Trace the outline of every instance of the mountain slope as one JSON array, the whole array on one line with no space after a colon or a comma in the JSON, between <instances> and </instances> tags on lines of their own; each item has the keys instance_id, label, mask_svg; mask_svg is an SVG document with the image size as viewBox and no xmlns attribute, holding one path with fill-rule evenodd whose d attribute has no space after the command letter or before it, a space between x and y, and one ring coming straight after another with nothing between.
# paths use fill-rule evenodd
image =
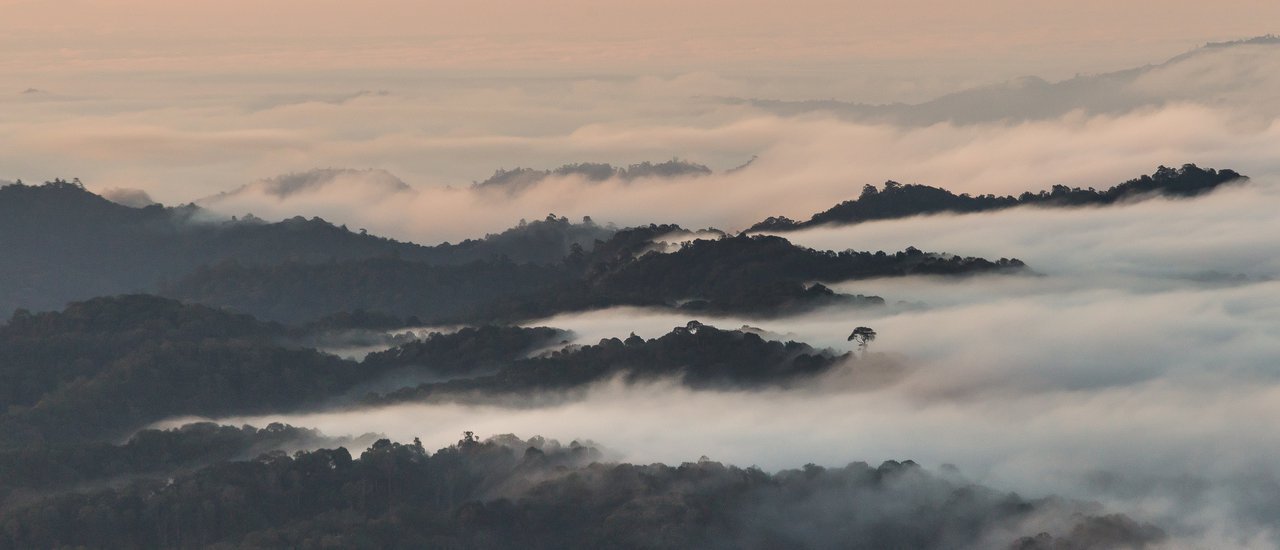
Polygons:
<instances>
[{"instance_id":1,"label":"mountain slope","mask_svg":"<svg viewBox=\"0 0 1280 550\"><path fill-rule=\"evenodd\" d=\"M1151 175L1144 175L1103 190L1073 188L1056 184L1049 191L1025 192L1017 197L1008 196L956 194L945 189L917 184L903 185L889 180L882 189L867 184L858 198L843 202L827 210L815 214L808 220L799 222L783 217L771 217L750 227L747 232L787 231L822 225L841 225L938 213L969 213L997 210L1019 206L1057 207L1102 206L1154 197L1189 198L1213 191L1220 186L1248 179L1233 170L1202 169L1190 163L1177 170L1161 166Z\"/></svg>"},{"instance_id":2,"label":"mountain slope","mask_svg":"<svg viewBox=\"0 0 1280 550\"><path fill-rule=\"evenodd\" d=\"M183 277L199 267L229 261L247 265L272 265L284 262L314 263L391 257L432 264L454 264L505 257L532 263L557 262L575 246L611 236L613 229L589 223L575 224L564 218L551 217L479 239L430 247L372 236L314 218L297 217L271 224L255 218L222 219L192 205L170 208L158 205L136 208L116 204L73 183L58 181L36 186L16 184L0 187L0 250L4 250L4 261L0 263L0 316L19 308L38 310L56 309L71 301L118 293L153 291L164 281Z\"/></svg>"},{"instance_id":3,"label":"mountain slope","mask_svg":"<svg viewBox=\"0 0 1280 550\"><path fill-rule=\"evenodd\" d=\"M402 317L413 316L429 324L510 322L545 317L558 313L621 306L642 306L770 317L833 304L883 305L881 298L838 294L817 283L913 274L964 275L1022 270L1025 266L1019 260L964 258L910 249L892 254L848 251L830 252L803 248L777 236L696 238L674 246L664 240L688 233L677 226L648 226L619 231L611 240L596 242L590 250L576 249L559 264L545 265L481 262L452 266L435 266L398 259L372 259L313 264L289 263L273 266L221 265L199 270L163 288L162 294L179 299L230 308L268 319L290 323L303 323L342 311L359 309L376 311Z\"/></svg>"}]
</instances>

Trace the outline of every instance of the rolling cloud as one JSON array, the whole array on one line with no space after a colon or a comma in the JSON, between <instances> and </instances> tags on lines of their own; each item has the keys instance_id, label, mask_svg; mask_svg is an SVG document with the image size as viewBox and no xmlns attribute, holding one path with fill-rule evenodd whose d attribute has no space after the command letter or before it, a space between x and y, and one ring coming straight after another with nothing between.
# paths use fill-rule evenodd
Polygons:
<instances>
[{"instance_id":1,"label":"rolling cloud","mask_svg":"<svg viewBox=\"0 0 1280 550\"><path fill-rule=\"evenodd\" d=\"M787 117L749 104L725 104L720 97L772 97L797 101L831 94L829 83L814 80L750 77L699 72L670 76L598 76L533 79L373 77L357 86L301 76L264 81L226 79L213 88L199 84L140 90L134 82L106 79L92 93L69 92L56 101L30 101L19 95L0 100L23 115L0 122L0 156L8 178L43 179L79 177L93 190L115 187L141 189L160 202L178 204L289 174L320 180L337 176L315 167L374 168L387 171L344 174L341 183L292 194L287 200L247 195L215 205L230 216L250 212L266 218L317 215L399 238L436 243L508 228L521 218L541 218L549 212L622 224L670 221L696 227L742 228L773 214L800 218L857 194L863 184L892 180L938 185L969 193L1014 193L1057 185L1106 187L1164 165L1196 164L1234 169L1255 177L1277 172L1275 87L1280 45L1254 44L1209 49L1123 77L1124 96L1141 98L1122 109L1104 108L1066 92L1051 113L1017 122L982 120L969 124L895 125L885 121L853 121L823 110ZM625 186L620 180L591 186L574 178L550 178L519 197L490 197L465 190L500 168L549 168L579 162L605 162L621 166L675 156L708 165L716 175ZM389 177L407 183L409 190L378 183ZM291 101L281 90L308 90ZM728 172L754 156L759 157L744 170ZM942 112L969 111L955 104Z\"/></svg>"},{"instance_id":2,"label":"rolling cloud","mask_svg":"<svg viewBox=\"0 0 1280 550\"><path fill-rule=\"evenodd\" d=\"M591 182L578 177L548 178L515 197L462 188L418 187L380 195L368 191L378 185L355 178L283 201L232 197L207 204L229 215L250 212L266 218L283 218L304 210L342 223L359 224L375 232L426 242L457 239L507 228L522 218L538 218L550 212L575 218L587 216L625 226L656 221L677 222L690 227L742 228L774 214L802 218L856 195L863 185L889 179L943 186L958 192L1011 194L1048 188L1051 184L1105 188L1163 165L1196 162L1203 166L1230 167L1253 177L1280 173L1280 124L1241 123L1228 111L1193 105L1180 105L1117 116L1069 115L1059 119L1016 124L946 125L912 128L846 122L827 117L755 118L716 128L583 129L565 138L551 138L562 147L596 155L615 146L642 147L646 143L677 143L684 149L740 147L742 151L759 151L759 158L745 170L695 177L646 180ZM495 158L516 144L474 141L471 146L491 149ZM469 147L457 141L444 144L421 143L421 149ZM522 138L520 147L543 147L548 141Z\"/></svg>"},{"instance_id":3,"label":"rolling cloud","mask_svg":"<svg viewBox=\"0 0 1280 550\"><path fill-rule=\"evenodd\" d=\"M596 386L581 397L516 407L440 404L221 420L232 423L282 421L351 436L379 429L392 437L444 444L461 429L599 440L628 462L681 462L705 455L725 462L783 469L807 462L838 466L852 460L913 459L933 468L949 462L984 484L1034 495L1056 494L1093 501L1164 527L1178 546L1270 547L1279 539L1273 528L1280 506L1264 488L1280 488L1280 470L1271 458L1280 451L1280 438L1250 421L1279 414L1280 376L1273 359L1280 355L1280 265L1273 260L1280 250L1272 207L1278 190L1265 177L1194 200L1156 200L1110 208L1041 210L1028 208L972 215L924 217L790 233L787 237L818 248L899 248L914 245L971 254L999 252L1024 258L1040 275L977 277L965 279L902 278L845 283L841 290L882 295L890 304L879 309L830 309L785 319L698 317L721 327L754 326L771 335L847 350L846 334L855 325L873 326L880 334L867 357L802 390L756 392L691 391L674 384L627 385L617 380ZM562 315L533 323L572 329L582 343L631 333L652 338L688 321L688 314L626 309ZM697 419L672 426L671 418Z\"/></svg>"}]
</instances>

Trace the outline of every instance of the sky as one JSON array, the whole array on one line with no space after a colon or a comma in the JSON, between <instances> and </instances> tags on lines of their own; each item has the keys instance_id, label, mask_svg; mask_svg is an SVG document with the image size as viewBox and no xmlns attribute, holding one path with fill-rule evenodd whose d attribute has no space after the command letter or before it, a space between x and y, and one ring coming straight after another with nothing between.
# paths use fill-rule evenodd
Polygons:
<instances>
[{"instance_id":1,"label":"sky","mask_svg":"<svg viewBox=\"0 0 1280 550\"><path fill-rule=\"evenodd\" d=\"M189 2L68 0L52 2L0 0L0 180L79 178L92 190L141 189L168 205L193 201L264 179L322 168L383 169L416 188L464 187L503 167L549 168L572 162L636 163L681 157L723 170L813 141L811 127L835 121L782 119L741 99L820 100L878 103L923 102L948 93L1031 75L1052 81L1158 63L1209 42L1263 35L1280 16L1280 4L1260 1L1021 2L996 0L960 3L911 1L685 2L414 2L261 1ZM1146 155L1129 166L1094 175L1086 184L1126 179L1161 162L1182 163L1184 155ZM467 230L499 230L524 217L544 217L543 204L502 208L503 217ZM434 241L460 237L454 232L387 227L398 236ZM916 176L880 169L847 186ZM744 223L760 212L749 211L706 220L721 225ZM843 159L824 154L820 164L861 162L855 149ZM827 140L820 146L833 150L861 144ZM963 180L932 182L956 187L978 186ZM1219 92L1203 102L1236 100ZM836 198L827 192L814 194L814 202ZM908 158L900 167L929 162Z\"/></svg>"},{"instance_id":2,"label":"sky","mask_svg":"<svg viewBox=\"0 0 1280 550\"><path fill-rule=\"evenodd\" d=\"M1125 2L978 0L971 2L802 0L787 2L704 0L693 2L658 0L644 2L557 0L533 3L378 0L357 3L329 0L205 1L176 3L153 0L102 0L17 1L0 1L7 70L40 73L95 70L256 71L383 67L477 71L609 71L730 68L785 71L790 63L812 71L830 63L920 62L925 64L958 59L1036 73L1114 69L1205 42L1266 33L1266 22L1280 18L1280 7L1263 0L1229 0L1222 2L1134 0Z\"/></svg>"}]
</instances>

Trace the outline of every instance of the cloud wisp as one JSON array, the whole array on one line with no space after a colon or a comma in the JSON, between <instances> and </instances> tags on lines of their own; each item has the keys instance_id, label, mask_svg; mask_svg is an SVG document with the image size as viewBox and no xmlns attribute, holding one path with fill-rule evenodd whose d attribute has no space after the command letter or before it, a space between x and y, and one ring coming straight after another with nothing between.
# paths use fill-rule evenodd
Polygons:
<instances>
[{"instance_id":1,"label":"cloud wisp","mask_svg":"<svg viewBox=\"0 0 1280 550\"><path fill-rule=\"evenodd\" d=\"M0 178L34 180L78 177L92 189L135 188L171 205L290 175L342 180L336 185L320 185L288 197L247 195L207 204L230 215L254 214L271 219L313 214L398 238L430 242L472 237L552 213L628 224L667 221L697 227L744 228L772 214L801 218L857 195L863 185L887 180L934 185L971 193L1015 193L1058 185L1108 187L1164 164L1232 168L1253 177L1280 173L1274 83L1279 45L1221 48L1146 70L1125 83L1142 100L1127 110L1090 109L1089 97L1068 96L1051 116L1017 122L942 123L925 126L850 121L823 111L784 117L748 104L725 104L719 97L815 98L834 93L830 81L696 72L672 75L572 76L550 78L457 76L442 78L364 73L355 81L296 73L187 82L154 75L151 80L106 78L89 93L81 87L46 86L56 94L14 94L0 99L16 115L0 122L0 162L9 171ZM549 169L568 163L594 162L621 165L674 158L703 163L718 172L708 177L602 182L553 177L515 198L467 189L499 168ZM317 167L368 169L366 181ZM387 179L402 179L411 189L383 185ZM728 170L756 157L745 170Z\"/></svg>"},{"instance_id":2,"label":"cloud wisp","mask_svg":"<svg viewBox=\"0 0 1280 550\"><path fill-rule=\"evenodd\" d=\"M521 218L538 218L550 212L574 218L584 216L625 225L672 221L691 227L743 228L774 214L801 219L856 195L863 185L891 179L942 186L958 192L1011 194L1048 188L1051 184L1105 188L1154 169L1157 165L1187 162L1237 170L1253 177L1279 173L1280 124L1245 129L1226 112L1188 104L1119 116L1079 116L1013 125L935 126L914 129L853 123L827 118L754 118L714 128L590 128L560 138L481 141L420 142L419 150L429 157L432 150L482 147L497 159L513 149L550 147L577 150L582 157L595 157L604 152L668 143L675 149L759 152L759 158L744 170L707 176L596 182L577 177L548 178L516 196L465 187L430 187L410 182L412 189L388 193L380 183L345 175L343 185L328 185L281 200L277 197L233 196L204 203L229 215L250 212L266 218L284 218L303 211L399 238L428 242L458 239L508 228Z\"/></svg>"}]
</instances>

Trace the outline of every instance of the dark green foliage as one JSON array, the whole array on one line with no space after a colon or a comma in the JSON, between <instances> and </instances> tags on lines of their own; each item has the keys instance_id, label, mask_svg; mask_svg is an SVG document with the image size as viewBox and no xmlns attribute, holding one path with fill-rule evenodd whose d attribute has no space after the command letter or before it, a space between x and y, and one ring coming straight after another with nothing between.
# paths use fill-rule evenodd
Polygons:
<instances>
[{"instance_id":1,"label":"dark green foliage","mask_svg":"<svg viewBox=\"0 0 1280 550\"><path fill-rule=\"evenodd\" d=\"M823 298L833 296L819 288L815 291L804 283L811 281L835 282L866 278L911 275L951 275L1018 270L1024 267L1021 261L1001 259L998 263L976 258L950 257L924 253L913 248L893 254L847 251L842 252L820 251L799 247L780 237L742 235L711 240L696 240L674 252L645 254L635 261L603 266L588 279L592 291L609 297L618 303L642 304L656 297L661 300L697 299L706 300L712 309L740 312L782 312L810 305L822 305Z\"/></svg>"},{"instance_id":2,"label":"dark green foliage","mask_svg":"<svg viewBox=\"0 0 1280 550\"><path fill-rule=\"evenodd\" d=\"M153 291L162 281L178 279L200 266L232 261L245 265L261 266L289 262L308 264L376 258L399 258L409 261L450 265L507 258L518 263L558 263L574 245L584 246L611 235L613 230L590 223L576 224L554 216L480 239L429 247L354 232L321 219L296 217L277 223L266 223L249 215L238 221L224 220L195 206L134 208L113 203L73 183L59 181L40 186L15 184L0 187L0 250L4 250L4 261L0 263L0 316L18 308L45 310L60 308L70 301L129 292Z\"/></svg>"},{"instance_id":3,"label":"dark green foliage","mask_svg":"<svg viewBox=\"0 0 1280 550\"><path fill-rule=\"evenodd\" d=\"M148 423L175 416L213 416L236 413L263 413L291 408L333 397L373 375L350 362L312 350L288 349L233 340L196 343L147 343L99 366L93 372L51 389L30 405L13 405L0 419L0 447L74 441L114 439Z\"/></svg>"},{"instance_id":4,"label":"dark green foliage","mask_svg":"<svg viewBox=\"0 0 1280 550\"><path fill-rule=\"evenodd\" d=\"M194 206L132 208L112 203L69 182L39 186L11 185L0 189L0 223L0 243L10 252L0 271L0 311L11 306L49 308L74 298L161 286L165 295L250 313L261 318L300 324L362 309L370 316L412 318L431 323L508 322L565 311L624 305L679 307L697 311L774 315L835 303L878 304L880 299L838 295L812 282L909 273L968 273L991 269L985 262L899 254L886 257L841 253L835 262L817 252L777 242L701 240L671 255L648 253L668 235L687 240L692 234L674 225L654 225L618 232L587 221L577 225L555 215L480 240L426 247L354 233L319 219L296 218L271 225L257 220L199 222L210 216Z\"/></svg>"},{"instance_id":5,"label":"dark green foliage","mask_svg":"<svg viewBox=\"0 0 1280 550\"><path fill-rule=\"evenodd\" d=\"M597 241L610 238L616 230L612 225L601 226L596 224L588 217L580 223L572 223L566 218L551 214L544 219L531 222L521 220L520 224L500 233L488 234L481 239L468 239L456 244L443 243L427 249L429 253L421 257L405 258L432 263L453 265L481 261L508 261L518 263L549 264L558 263L576 247L589 247Z\"/></svg>"},{"instance_id":6,"label":"dark green foliage","mask_svg":"<svg viewBox=\"0 0 1280 550\"><path fill-rule=\"evenodd\" d=\"M1097 548L1135 548L1139 549L1154 546L1165 539L1164 533L1157 527L1147 524L1140 524L1127 516L1119 514L1100 516L1090 516L1082 519L1068 532L1055 537L1047 533L1040 533L1033 537L1029 536L1020 538L1010 546L1010 550L1079 550Z\"/></svg>"},{"instance_id":7,"label":"dark green foliage","mask_svg":"<svg viewBox=\"0 0 1280 550\"><path fill-rule=\"evenodd\" d=\"M475 399L533 391L572 389L622 373L629 380L675 377L693 388L782 386L827 370L846 358L796 342L769 342L750 332L725 331L693 322L653 341L607 339L594 346L576 347L529 359L528 354L567 339L565 332L549 328L492 327L466 328L370 355L360 364L308 349L295 349L277 342L284 339L280 326L260 323L248 317L144 295L100 299L72 305L62 313L18 314L0 330L0 378L6 383L0 426L0 448L106 440L122 436L151 422L183 415L215 416L292 410L332 400L379 381L392 395L377 400L400 400L442 395ZM424 379L448 379L397 392L398 387L419 383Z\"/></svg>"},{"instance_id":8,"label":"dark green foliage","mask_svg":"<svg viewBox=\"0 0 1280 550\"><path fill-rule=\"evenodd\" d=\"M403 344L386 351L371 353L364 359L364 366L382 370L398 367L420 367L434 374L450 377L462 377L486 374L507 363L518 360L539 349L557 343L567 343L568 333L562 330L544 327L530 328L485 326L476 328L467 327L450 334L433 334L424 339Z\"/></svg>"},{"instance_id":9,"label":"dark green foliage","mask_svg":"<svg viewBox=\"0 0 1280 550\"><path fill-rule=\"evenodd\" d=\"M431 324L506 322L553 314L560 311L624 305L654 305L680 302L684 296L669 297L658 303L648 296L642 304L612 301L609 296L595 293L583 279L635 261L637 256L663 235L685 231L675 225L653 225L619 231L606 241L597 240L587 248L573 244L563 260L555 264L516 263L508 260L477 261L459 265L435 265L398 258L376 258L357 261L317 263L287 262L275 265L253 265L231 262L201 268L162 289L163 294L183 300L220 306L251 313L262 318L325 328L349 311L362 311L368 316L407 318ZM568 224L567 220L553 218L527 225Z\"/></svg>"},{"instance_id":10,"label":"dark green foliage","mask_svg":"<svg viewBox=\"0 0 1280 550\"><path fill-rule=\"evenodd\" d=\"M859 198L841 203L830 209L816 214L809 221L799 222L782 217L770 218L751 227L748 231L785 231L826 224L853 224L874 220L891 219L946 212L967 213L996 210L1025 205L1052 207L1108 205L1127 200L1135 200L1154 196L1191 197L1211 191L1222 185L1241 179L1241 175L1231 170L1201 169L1193 164L1186 164L1180 170L1161 166L1151 175L1144 175L1103 191L1054 185L1051 190L1037 193L1026 192L1017 197L1010 196L955 194L944 189L916 184L903 185L890 181L881 190L867 184Z\"/></svg>"},{"instance_id":11,"label":"dark green foliage","mask_svg":"<svg viewBox=\"0 0 1280 550\"><path fill-rule=\"evenodd\" d=\"M339 440L324 437L316 431L274 423L261 430L247 425L239 428L208 423L195 423L168 430L144 430L135 434L123 445L100 443L30 447L0 452L0 509L6 501L6 495L13 495L12 499L33 498L41 491L73 488L77 485L92 482L104 482L123 476L153 475L166 474L180 468L192 468L227 460L251 458L267 451L298 446L342 444Z\"/></svg>"},{"instance_id":12,"label":"dark green foliage","mask_svg":"<svg viewBox=\"0 0 1280 550\"><path fill-rule=\"evenodd\" d=\"M427 323L446 323L478 320L476 313L493 304L527 299L570 280L571 275L563 267L495 261L476 262L463 265L436 265L391 258L377 258L355 261L315 264L292 262L263 266L227 263L201 268L177 282L162 289L163 294L187 301L210 304L247 312L262 318L294 323L302 323L352 310L374 311L399 317L416 317Z\"/></svg>"},{"instance_id":13,"label":"dark green foliage","mask_svg":"<svg viewBox=\"0 0 1280 550\"><path fill-rule=\"evenodd\" d=\"M144 295L96 299L71 305L63 313L17 314L0 329L0 428L0 446L35 443L106 439L120 436L139 426L171 415L194 414L208 415L271 410L329 398L373 374L355 364L309 350L287 349L273 342L283 329L248 317Z\"/></svg>"},{"instance_id":14,"label":"dark green foliage","mask_svg":"<svg viewBox=\"0 0 1280 550\"><path fill-rule=\"evenodd\" d=\"M513 361L491 375L424 384L385 395L365 398L367 403L382 403L424 399L459 400L508 399L513 396L535 396L547 391L576 389L619 375L629 382L672 377L691 388L755 388L784 386L825 372L848 359L850 355L815 349L803 343L768 341L753 332L719 329L693 321L656 339L644 340L633 335L625 341L615 338L605 339L594 345L568 348L542 356ZM405 353L399 348L381 354L392 358L410 354L419 345L409 344Z\"/></svg>"},{"instance_id":15,"label":"dark green foliage","mask_svg":"<svg viewBox=\"0 0 1280 550\"><path fill-rule=\"evenodd\" d=\"M992 261L927 253L912 248L893 254L848 251L834 252L801 248L780 237L744 236L697 239L666 255L652 250L655 242L670 234L690 234L676 225L651 226L619 231L612 239L595 243L590 250L575 248L559 266L480 262L461 266L431 266L402 260L382 259L312 265L297 263L260 267L227 264L201 270L166 288L166 294L180 299L223 306L275 320L298 323L345 310L364 309L415 317L426 323L509 323L571 311L622 306L672 307L693 311L774 316L835 304L882 305L881 297L840 295L813 281L836 282L853 279L909 275L962 275L1023 270L1024 264L1016 259Z\"/></svg>"},{"instance_id":16,"label":"dark green foliage","mask_svg":"<svg viewBox=\"0 0 1280 550\"><path fill-rule=\"evenodd\" d=\"M782 238L770 236L724 236L714 239L696 239L667 254L650 251L652 241L683 230L675 226L654 226L619 232L610 242L598 244L582 262L586 266L583 284L574 287L575 293L540 294L541 301L524 305L527 316L559 311L621 305L682 307L686 310L773 316L834 304L881 305L884 299L873 296L852 296L837 294L815 281L834 282L867 278L912 275L958 275L1020 271L1026 267L1021 261L1005 259L993 261L927 253L911 248L894 254L848 251L820 251L797 246Z\"/></svg>"},{"instance_id":17,"label":"dark green foliage","mask_svg":"<svg viewBox=\"0 0 1280 550\"><path fill-rule=\"evenodd\" d=\"M217 464L166 482L141 482L122 488L59 497L7 512L0 528L0 548L78 546L105 548L206 547L279 548L956 548L1019 542L1018 522L1040 513L1058 514L1093 535L1093 548L1128 542L1138 548L1164 539L1159 530L1122 517L1079 514L1087 509L1054 500L1032 500L933 475L913 463L889 461L874 469L863 462L832 469L812 465L771 474L704 461L677 466L601 464L598 451L575 443L567 448L535 438L526 443L511 436L483 443L468 434L458 444L430 454L418 443L406 445L380 440L356 459L345 449L266 455L253 461Z\"/></svg>"},{"instance_id":18,"label":"dark green foliage","mask_svg":"<svg viewBox=\"0 0 1280 550\"><path fill-rule=\"evenodd\" d=\"M594 346L576 347L541 357L525 358L529 353L567 338L564 332L548 328L480 327L439 334L371 355L361 364L306 349L292 349L275 342L282 337L280 327L233 314L144 295L101 299L75 304L62 313L20 314L0 329L0 374L6 389L0 446L98 441L118 437L148 423L172 416L250 414L295 409L339 397L360 385L407 372L454 380L427 384L391 395L384 400L414 399L433 395L510 394L538 390L569 390L622 373L630 380L675 377L691 387L754 387L786 384L827 370L845 358L798 343L769 342L750 332L726 331L693 323L652 341L607 339Z\"/></svg>"},{"instance_id":19,"label":"dark green foliage","mask_svg":"<svg viewBox=\"0 0 1280 550\"><path fill-rule=\"evenodd\" d=\"M29 407L56 390L74 383L82 384L104 373L108 365L141 349L154 349L163 346L190 346L216 342L266 343L282 333L281 326L259 322L248 316L231 314L205 307L184 305L172 300L143 295L132 295L96 299L71 305L61 312L32 314L19 310L6 325L0 325L0 408Z\"/></svg>"},{"instance_id":20,"label":"dark green foliage","mask_svg":"<svg viewBox=\"0 0 1280 550\"><path fill-rule=\"evenodd\" d=\"M691 232L675 224L651 224L617 231L608 241L595 243L589 252L577 255L576 259L571 256L568 261L580 267L595 270L606 269L630 262L650 250L654 243L662 241L667 235L686 236ZM709 230L721 235L722 233Z\"/></svg>"},{"instance_id":21,"label":"dark green foliage","mask_svg":"<svg viewBox=\"0 0 1280 550\"><path fill-rule=\"evenodd\" d=\"M249 414L295 409L340 397L353 388L407 367L438 374L490 367L490 362L515 360L530 351L565 338L561 331L545 328L489 327L430 337L426 342L403 347L411 361L380 357L364 365L312 350L284 346L285 332L280 326L256 321L250 317L146 295L130 295L71 304L64 312L33 314L18 312L0 331L0 449L29 444L106 440L123 436L148 423L175 416Z\"/></svg>"},{"instance_id":22,"label":"dark green foliage","mask_svg":"<svg viewBox=\"0 0 1280 550\"><path fill-rule=\"evenodd\" d=\"M356 364L312 350L296 350L240 340L208 340L200 342L147 342L108 362L96 363L80 360L94 367L90 373L50 388L29 406L11 406L0 418L0 448L17 445L111 439L125 435L139 427L171 416L263 413L298 407L340 394L357 383L378 374L364 371ZM33 371L36 363L18 363Z\"/></svg>"},{"instance_id":23,"label":"dark green foliage","mask_svg":"<svg viewBox=\"0 0 1280 550\"><path fill-rule=\"evenodd\" d=\"M417 246L353 233L319 220L297 218L276 224L256 222L202 222L210 216L194 206L167 208L159 206L136 208L118 205L71 184L49 184L42 186L11 185L0 188L0 249L6 252L0 272L0 314L16 308L53 309L75 299L151 289L159 280L181 276L199 265L224 259L258 263L291 259L306 261L367 257L412 252Z\"/></svg>"}]
</instances>

